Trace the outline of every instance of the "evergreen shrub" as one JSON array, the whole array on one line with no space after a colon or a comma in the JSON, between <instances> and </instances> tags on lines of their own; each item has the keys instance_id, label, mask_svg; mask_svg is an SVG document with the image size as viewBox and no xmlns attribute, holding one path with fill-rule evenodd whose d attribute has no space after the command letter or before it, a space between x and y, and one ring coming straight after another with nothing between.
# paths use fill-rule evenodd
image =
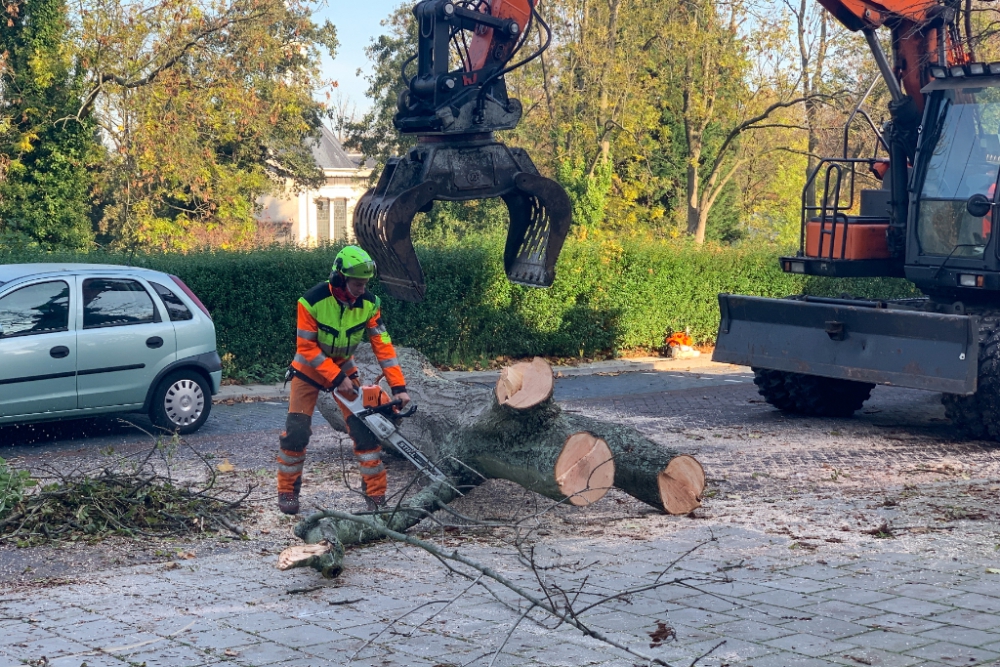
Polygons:
<instances>
[{"instance_id":1,"label":"evergreen shrub","mask_svg":"<svg viewBox=\"0 0 1000 667\"><path fill-rule=\"evenodd\" d=\"M670 332L688 330L697 343L712 343L718 324L717 295L722 292L778 297L800 293L895 298L917 294L909 283L896 279L819 279L782 273L775 258L784 251L773 246L697 246L687 241L651 242L624 240L568 240L560 257L555 284L547 290L509 284L502 268L503 238L495 234L417 247L428 285L426 301L417 305L388 298L376 283L373 291L383 297L383 314L393 341L420 350L434 362L448 364L502 356L552 355L566 357L610 355L629 349L659 349ZM248 252L208 251L179 254L143 254L132 256L99 252L86 254L0 251L0 262L64 261L135 264L180 276L212 312L227 376L249 380L276 379L275 371L289 362L294 352L297 299L309 288L326 278L339 245L308 249L279 247Z\"/></svg>"}]
</instances>

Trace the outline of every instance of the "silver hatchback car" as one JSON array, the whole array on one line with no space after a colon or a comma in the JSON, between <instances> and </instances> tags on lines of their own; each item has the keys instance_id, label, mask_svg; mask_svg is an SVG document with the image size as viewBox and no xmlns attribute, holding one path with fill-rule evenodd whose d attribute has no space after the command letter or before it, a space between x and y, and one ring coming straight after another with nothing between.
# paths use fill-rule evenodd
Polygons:
<instances>
[{"instance_id":1,"label":"silver hatchback car","mask_svg":"<svg viewBox=\"0 0 1000 667\"><path fill-rule=\"evenodd\" d=\"M40 421L118 412L146 412L157 427L184 434L194 432L204 424L211 412L211 396L218 392L222 374L214 326L208 310L179 278L158 271L120 266L80 264L21 264L0 266L0 423Z\"/></svg>"}]
</instances>

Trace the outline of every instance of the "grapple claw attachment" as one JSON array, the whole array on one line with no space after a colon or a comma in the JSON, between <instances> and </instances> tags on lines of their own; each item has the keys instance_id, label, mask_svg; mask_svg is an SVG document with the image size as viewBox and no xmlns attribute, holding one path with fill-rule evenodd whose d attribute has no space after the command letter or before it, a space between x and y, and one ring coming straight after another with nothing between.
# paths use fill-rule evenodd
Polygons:
<instances>
[{"instance_id":1,"label":"grapple claw attachment","mask_svg":"<svg viewBox=\"0 0 1000 667\"><path fill-rule=\"evenodd\" d=\"M555 264L569 230L572 212L570 198L558 183L536 174L521 172L515 178L516 191L502 196L510 214L510 221L504 254L505 271L511 282L531 286L548 287L553 283L555 275Z\"/></svg>"},{"instance_id":2,"label":"grapple claw attachment","mask_svg":"<svg viewBox=\"0 0 1000 667\"><path fill-rule=\"evenodd\" d=\"M510 221L504 255L505 272L513 283L544 287L552 285L555 274L555 264L571 224L571 202L559 183L541 176L525 152L494 141L490 134L446 138L426 137L405 156L390 160L375 187L364 195L355 209L354 226L359 243L372 255L379 268L380 281L388 293L398 299L418 302L423 300L426 288L423 274L410 239L410 228L416 212L428 210L434 200L461 201L501 197L508 208Z\"/></svg>"},{"instance_id":3,"label":"grapple claw attachment","mask_svg":"<svg viewBox=\"0 0 1000 667\"><path fill-rule=\"evenodd\" d=\"M434 183L422 183L400 192L395 196L386 196L385 191L400 160L394 157L387 166L376 187L365 194L356 206L354 214L354 230L360 245L372 255L378 268L380 282L391 296L403 300L417 302L423 301L426 287L423 274L410 237L411 224L415 214L433 202L435 191Z\"/></svg>"}]
</instances>

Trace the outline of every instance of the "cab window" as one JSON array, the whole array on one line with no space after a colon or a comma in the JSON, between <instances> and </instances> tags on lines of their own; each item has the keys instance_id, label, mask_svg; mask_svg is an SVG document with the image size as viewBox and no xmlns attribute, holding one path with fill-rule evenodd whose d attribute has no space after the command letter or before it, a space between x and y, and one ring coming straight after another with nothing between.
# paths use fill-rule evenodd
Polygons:
<instances>
[{"instance_id":1,"label":"cab window","mask_svg":"<svg viewBox=\"0 0 1000 667\"><path fill-rule=\"evenodd\" d=\"M18 289L0 299L0 326L3 338L36 334L67 331L69 326L69 285L63 281L53 281L35 284Z\"/></svg>"},{"instance_id":2,"label":"cab window","mask_svg":"<svg viewBox=\"0 0 1000 667\"><path fill-rule=\"evenodd\" d=\"M140 283L134 280L113 278L91 278L83 281L82 289L84 310L83 323L84 329L141 324L160 321L151 297Z\"/></svg>"}]
</instances>

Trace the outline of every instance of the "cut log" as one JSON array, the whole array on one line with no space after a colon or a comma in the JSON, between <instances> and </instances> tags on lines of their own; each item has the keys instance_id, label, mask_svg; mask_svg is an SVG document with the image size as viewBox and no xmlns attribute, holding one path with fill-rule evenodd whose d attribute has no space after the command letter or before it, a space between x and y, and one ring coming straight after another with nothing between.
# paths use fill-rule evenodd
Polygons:
<instances>
[{"instance_id":1,"label":"cut log","mask_svg":"<svg viewBox=\"0 0 1000 667\"><path fill-rule=\"evenodd\" d=\"M506 479L557 501L583 506L599 501L613 485L647 504L672 514L685 514L699 506L705 485L705 473L696 460L648 440L631 427L564 412L553 400L554 381L550 365L540 358L506 367L492 390L486 385L451 381L442 377L418 352L400 347L396 351L406 378L408 391L418 405L415 416L402 420L399 431L426 454L449 477L450 483L432 483L393 509L377 515L380 524L401 533L457 497L458 490L469 489L490 478ZM343 547L382 538L380 532L318 512L298 524L296 534L311 545L324 541L332 546L326 553L305 555L297 559L330 574L342 567ZM369 380L381 372L369 347L363 345L354 356L364 379ZM321 412L335 428L345 429L340 410L328 396L318 404Z\"/></svg>"},{"instance_id":2,"label":"cut log","mask_svg":"<svg viewBox=\"0 0 1000 667\"><path fill-rule=\"evenodd\" d=\"M485 384L447 380L419 353L409 348L396 348L410 394L419 405L416 415L401 422L400 431L432 460L442 460L441 469L450 472L446 457L460 457L473 453L484 467L483 474L521 482L490 457L489 448L514 447L530 458L536 435L548 440L537 444L545 451L558 445L560 452L570 435L589 432L607 444L614 457L614 486L645 503L671 514L685 514L698 507L705 487L704 472L696 460L645 438L632 427L594 419L580 414L563 412L552 400L554 381L550 365L541 358L516 363L504 369L492 390ZM361 345L354 357L364 379L370 380L382 372L369 346ZM328 396L319 406L321 413L337 428L344 430L341 412ZM678 473L676 467L667 469L674 459L682 456L696 473ZM455 469L464 484L478 484L476 477ZM491 444L480 447L468 440L474 437L487 439ZM548 428L533 431L537 418L548 424ZM498 435L497 428L511 432ZM550 487L548 497L557 497Z\"/></svg>"}]
</instances>

